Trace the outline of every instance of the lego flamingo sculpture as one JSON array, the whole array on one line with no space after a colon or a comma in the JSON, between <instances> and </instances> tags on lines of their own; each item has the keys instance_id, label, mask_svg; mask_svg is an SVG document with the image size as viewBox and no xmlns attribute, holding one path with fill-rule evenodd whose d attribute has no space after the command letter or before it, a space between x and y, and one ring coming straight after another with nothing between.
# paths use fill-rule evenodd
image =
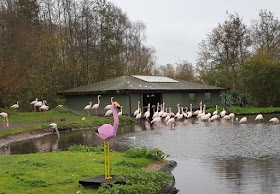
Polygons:
<instances>
[{"instance_id":1,"label":"lego flamingo sculpture","mask_svg":"<svg viewBox=\"0 0 280 194\"><path fill-rule=\"evenodd\" d=\"M117 102L113 102L112 105L112 111L114 119L114 124L113 126L109 124L105 124L101 126L95 131L98 136L104 141L104 151L105 169L105 180L108 181L113 178L110 175L110 159L109 152L110 154L109 140L115 137L116 135L119 123L118 113L117 112L117 108L120 108L120 106Z\"/></svg>"}]
</instances>

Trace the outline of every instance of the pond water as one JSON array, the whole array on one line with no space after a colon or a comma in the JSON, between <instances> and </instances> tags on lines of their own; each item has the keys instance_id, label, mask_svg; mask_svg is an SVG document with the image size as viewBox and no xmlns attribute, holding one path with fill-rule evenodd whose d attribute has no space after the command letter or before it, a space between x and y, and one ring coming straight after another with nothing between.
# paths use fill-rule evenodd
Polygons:
<instances>
[{"instance_id":1,"label":"pond water","mask_svg":"<svg viewBox=\"0 0 280 194\"><path fill-rule=\"evenodd\" d=\"M237 120L233 123L224 121L207 122L203 122L193 119L178 123L174 128L167 127L163 125L153 126L145 122L133 125L119 126L118 134L116 138L111 141L111 148L118 151L123 151L133 147L137 147L158 148L170 155L170 158L176 161L178 165L172 172L176 180L176 188L180 190L179 193L269 193L280 193L280 125L275 125L268 123L269 119L275 116L279 118L279 115L264 115L265 120L260 123L254 121L254 116L248 116L248 124L239 124ZM26 141L18 142L0 148L0 153L5 154L25 154L35 152L43 152L57 150L57 149L66 150L68 146L75 145L101 146L102 142L94 133L94 129L90 130L74 131L70 133L62 133L59 137L53 134L45 137Z\"/></svg>"}]
</instances>

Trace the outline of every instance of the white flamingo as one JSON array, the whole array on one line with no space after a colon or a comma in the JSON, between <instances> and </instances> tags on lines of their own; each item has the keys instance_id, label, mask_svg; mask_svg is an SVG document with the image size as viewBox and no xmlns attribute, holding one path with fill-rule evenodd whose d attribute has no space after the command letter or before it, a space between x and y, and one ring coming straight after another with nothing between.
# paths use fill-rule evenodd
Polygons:
<instances>
[{"instance_id":1,"label":"white flamingo","mask_svg":"<svg viewBox=\"0 0 280 194\"><path fill-rule=\"evenodd\" d=\"M58 130L57 124L56 123L52 123L50 124L51 128L55 130L58 136L60 135L59 131Z\"/></svg>"},{"instance_id":2,"label":"white flamingo","mask_svg":"<svg viewBox=\"0 0 280 194\"><path fill-rule=\"evenodd\" d=\"M98 95L97 97L98 103L93 105L91 109L96 111L94 112L97 114L98 114L98 110L100 103L100 99L101 95Z\"/></svg>"},{"instance_id":3,"label":"white flamingo","mask_svg":"<svg viewBox=\"0 0 280 194\"><path fill-rule=\"evenodd\" d=\"M46 105L47 101L45 100L44 99L42 103L44 104L39 108L40 112L41 110L46 111L49 109L49 106Z\"/></svg>"},{"instance_id":4,"label":"white flamingo","mask_svg":"<svg viewBox=\"0 0 280 194\"><path fill-rule=\"evenodd\" d=\"M19 107L19 102L17 102L17 103L12 105L11 108L16 109L20 108Z\"/></svg>"},{"instance_id":5,"label":"white flamingo","mask_svg":"<svg viewBox=\"0 0 280 194\"><path fill-rule=\"evenodd\" d=\"M242 124L246 124L247 122L247 117L244 117L240 119L239 123Z\"/></svg>"},{"instance_id":6,"label":"white flamingo","mask_svg":"<svg viewBox=\"0 0 280 194\"><path fill-rule=\"evenodd\" d=\"M175 125L175 121L174 117L171 117L167 122L166 126L167 125L168 126L169 124L171 128Z\"/></svg>"},{"instance_id":7,"label":"white flamingo","mask_svg":"<svg viewBox=\"0 0 280 194\"><path fill-rule=\"evenodd\" d=\"M177 105L178 110L175 116L176 119L177 117L177 120L180 116L180 104L177 104Z\"/></svg>"},{"instance_id":8,"label":"white flamingo","mask_svg":"<svg viewBox=\"0 0 280 194\"><path fill-rule=\"evenodd\" d=\"M89 110L90 110L92 106L92 102L90 98L89 103L89 104L84 107L84 110L86 110L88 115L89 115ZM41 106L42 106L42 105L41 104Z\"/></svg>"},{"instance_id":9,"label":"white flamingo","mask_svg":"<svg viewBox=\"0 0 280 194\"><path fill-rule=\"evenodd\" d=\"M279 119L275 117L273 119L272 117L269 121L270 123L277 124L279 123Z\"/></svg>"},{"instance_id":10,"label":"white flamingo","mask_svg":"<svg viewBox=\"0 0 280 194\"><path fill-rule=\"evenodd\" d=\"M210 119L210 121L213 121L218 119L219 118L221 117L217 114L215 115L213 115Z\"/></svg>"},{"instance_id":11,"label":"white flamingo","mask_svg":"<svg viewBox=\"0 0 280 194\"><path fill-rule=\"evenodd\" d=\"M264 119L262 114L258 114L255 119L257 121L260 123L260 121Z\"/></svg>"},{"instance_id":12,"label":"white flamingo","mask_svg":"<svg viewBox=\"0 0 280 194\"><path fill-rule=\"evenodd\" d=\"M190 110L191 111L187 112L187 118L191 118L193 116L192 109L192 104L190 104Z\"/></svg>"},{"instance_id":13,"label":"white flamingo","mask_svg":"<svg viewBox=\"0 0 280 194\"><path fill-rule=\"evenodd\" d=\"M216 109L213 113L212 115L217 115L218 113L218 105L216 105Z\"/></svg>"},{"instance_id":14,"label":"white flamingo","mask_svg":"<svg viewBox=\"0 0 280 194\"><path fill-rule=\"evenodd\" d=\"M151 124L156 123L162 122L161 121L161 117L155 117L151 122Z\"/></svg>"},{"instance_id":15,"label":"white flamingo","mask_svg":"<svg viewBox=\"0 0 280 194\"><path fill-rule=\"evenodd\" d=\"M34 106L38 101L38 98L37 98L30 103L30 104Z\"/></svg>"},{"instance_id":16,"label":"white flamingo","mask_svg":"<svg viewBox=\"0 0 280 194\"><path fill-rule=\"evenodd\" d=\"M34 113L36 110L35 104L38 102L38 98L37 98L30 103L32 106L33 104L34 109Z\"/></svg>"},{"instance_id":17,"label":"white flamingo","mask_svg":"<svg viewBox=\"0 0 280 194\"><path fill-rule=\"evenodd\" d=\"M123 113L123 106L120 106L120 112L118 112L118 116L121 116Z\"/></svg>"},{"instance_id":18,"label":"white flamingo","mask_svg":"<svg viewBox=\"0 0 280 194\"><path fill-rule=\"evenodd\" d=\"M141 107L140 109L139 107L139 112L135 117L138 122L142 117Z\"/></svg>"},{"instance_id":19,"label":"white flamingo","mask_svg":"<svg viewBox=\"0 0 280 194\"><path fill-rule=\"evenodd\" d=\"M105 110L111 110L112 109L113 99L115 97L111 97L111 104L106 105L104 109Z\"/></svg>"},{"instance_id":20,"label":"white flamingo","mask_svg":"<svg viewBox=\"0 0 280 194\"><path fill-rule=\"evenodd\" d=\"M144 113L144 118L147 120L149 120L150 114L150 103L148 103L147 111Z\"/></svg>"},{"instance_id":21,"label":"white flamingo","mask_svg":"<svg viewBox=\"0 0 280 194\"><path fill-rule=\"evenodd\" d=\"M234 113L230 113L229 115L231 119L231 122L233 122L235 117L235 114Z\"/></svg>"},{"instance_id":22,"label":"white flamingo","mask_svg":"<svg viewBox=\"0 0 280 194\"><path fill-rule=\"evenodd\" d=\"M3 116L3 120L4 126L6 121L6 127L9 127L8 114L4 112L1 112L0 115L2 118Z\"/></svg>"},{"instance_id":23,"label":"white flamingo","mask_svg":"<svg viewBox=\"0 0 280 194\"><path fill-rule=\"evenodd\" d=\"M197 118L201 118L201 116L203 116L202 104L203 106L202 102L199 103L200 109L196 111L195 112L197 116ZM205 115L205 112L204 113Z\"/></svg>"},{"instance_id":24,"label":"white flamingo","mask_svg":"<svg viewBox=\"0 0 280 194\"><path fill-rule=\"evenodd\" d=\"M152 119L153 117L153 119L159 116L159 101L157 104L157 108L156 112L154 112Z\"/></svg>"},{"instance_id":25,"label":"white flamingo","mask_svg":"<svg viewBox=\"0 0 280 194\"><path fill-rule=\"evenodd\" d=\"M221 111L220 115L222 118L226 115L226 111L223 107L223 111Z\"/></svg>"},{"instance_id":26,"label":"white flamingo","mask_svg":"<svg viewBox=\"0 0 280 194\"><path fill-rule=\"evenodd\" d=\"M137 111L136 109L133 115L135 116L139 114L140 110L140 101L138 101Z\"/></svg>"},{"instance_id":27,"label":"white flamingo","mask_svg":"<svg viewBox=\"0 0 280 194\"><path fill-rule=\"evenodd\" d=\"M110 116L111 116L113 112L112 113L112 109L109 110L108 109L104 115L105 117Z\"/></svg>"},{"instance_id":28,"label":"white flamingo","mask_svg":"<svg viewBox=\"0 0 280 194\"><path fill-rule=\"evenodd\" d=\"M206 105L204 103L203 113L201 115L201 120L204 121L209 121L211 116L211 113L205 114Z\"/></svg>"}]
</instances>

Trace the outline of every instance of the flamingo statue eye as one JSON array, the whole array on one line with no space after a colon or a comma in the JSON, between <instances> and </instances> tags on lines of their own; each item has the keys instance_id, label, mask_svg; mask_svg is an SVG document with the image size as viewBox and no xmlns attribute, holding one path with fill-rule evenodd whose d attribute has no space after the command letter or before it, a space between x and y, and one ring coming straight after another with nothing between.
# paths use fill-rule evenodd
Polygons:
<instances>
[{"instance_id":1,"label":"flamingo statue eye","mask_svg":"<svg viewBox=\"0 0 280 194\"><path fill-rule=\"evenodd\" d=\"M120 108L120 104L118 102L114 102L113 106L114 105L115 106L113 107Z\"/></svg>"}]
</instances>

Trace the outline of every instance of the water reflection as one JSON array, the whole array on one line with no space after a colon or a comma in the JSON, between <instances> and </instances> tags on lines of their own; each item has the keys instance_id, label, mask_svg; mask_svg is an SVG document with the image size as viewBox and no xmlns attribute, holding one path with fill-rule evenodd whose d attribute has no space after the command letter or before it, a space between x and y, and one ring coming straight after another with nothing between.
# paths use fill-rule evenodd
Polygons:
<instances>
[{"instance_id":1,"label":"water reflection","mask_svg":"<svg viewBox=\"0 0 280 194\"><path fill-rule=\"evenodd\" d=\"M176 160L178 165L173 172L176 180L176 187L181 191L178 193L280 193L280 125L273 125L268 123L268 119L276 115L265 116L265 121L261 123L256 123L253 116L248 116L248 123L244 125L240 125L236 119L233 123L225 121L203 122L196 119L190 119L178 124L172 129L164 125L151 125L145 121L132 125L120 125L118 132L117 137L111 141L111 148L118 151L123 151L132 147L159 148ZM101 146L102 142L94 133L93 129L91 130L76 131L69 133L61 133L60 138L56 135L52 135L37 139L15 143L0 148L0 153L5 154L26 153L42 151L65 150L70 146L76 144L76 145Z\"/></svg>"}]
</instances>

